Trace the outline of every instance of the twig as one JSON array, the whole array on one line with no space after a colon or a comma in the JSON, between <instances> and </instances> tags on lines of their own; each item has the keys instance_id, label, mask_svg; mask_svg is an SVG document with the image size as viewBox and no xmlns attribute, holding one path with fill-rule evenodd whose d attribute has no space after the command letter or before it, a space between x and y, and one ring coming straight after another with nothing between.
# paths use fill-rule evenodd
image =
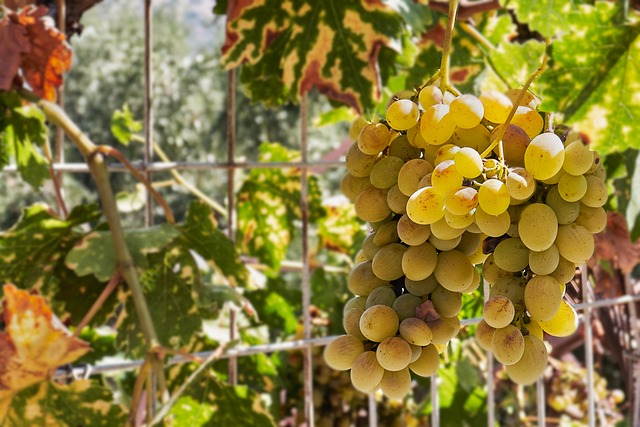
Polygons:
<instances>
[{"instance_id":1,"label":"twig","mask_svg":"<svg viewBox=\"0 0 640 427\"><path fill-rule=\"evenodd\" d=\"M443 48L440 72L440 88L442 93L445 94L449 84L449 77L450 57L452 36L458 4L458 0L450 0L448 10L448 20L443 43Z\"/></svg>"},{"instance_id":2,"label":"twig","mask_svg":"<svg viewBox=\"0 0 640 427\"><path fill-rule=\"evenodd\" d=\"M459 27L462 29L473 38L483 46L486 50L490 51L496 48L480 31L478 31L476 27L466 22L459 22Z\"/></svg>"},{"instance_id":3,"label":"twig","mask_svg":"<svg viewBox=\"0 0 640 427\"><path fill-rule=\"evenodd\" d=\"M121 275L117 271L112 277L90 309L76 328L74 332L74 336L78 336L81 332L84 327L88 325L95 315L103 305L106 300L120 283L121 283L122 279Z\"/></svg>"},{"instance_id":4,"label":"twig","mask_svg":"<svg viewBox=\"0 0 640 427\"><path fill-rule=\"evenodd\" d=\"M475 14L492 10L500 9L500 0L478 0L474 1L470 0L460 0L460 4L458 10L458 20L466 20ZM447 4L449 2L433 1L429 1L428 7L436 11L443 13L447 13L448 9Z\"/></svg>"},{"instance_id":5,"label":"twig","mask_svg":"<svg viewBox=\"0 0 640 427\"><path fill-rule=\"evenodd\" d=\"M131 404L127 421L127 426L135 426L136 422L137 414L144 388L144 383L146 382L146 378L150 372L150 365L148 360L145 360L141 367L135 382L134 385Z\"/></svg>"},{"instance_id":6,"label":"twig","mask_svg":"<svg viewBox=\"0 0 640 427\"><path fill-rule=\"evenodd\" d=\"M62 195L59 179L61 177L60 174L56 173L54 169L54 162L52 156L51 150L48 141L44 144L44 153L46 158L49 163L49 173L52 183L56 200L57 205L59 210L59 214L64 218L68 217L68 211Z\"/></svg>"}]
</instances>

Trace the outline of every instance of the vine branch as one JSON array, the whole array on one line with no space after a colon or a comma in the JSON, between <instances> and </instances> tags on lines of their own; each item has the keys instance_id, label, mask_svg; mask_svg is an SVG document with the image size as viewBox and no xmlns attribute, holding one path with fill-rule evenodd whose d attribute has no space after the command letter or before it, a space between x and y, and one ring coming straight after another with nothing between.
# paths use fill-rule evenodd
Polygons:
<instances>
[{"instance_id":1,"label":"vine branch","mask_svg":"<svg viewBox=\"0 0 640 427\"><path fill-rule=\"evenodd\" d=\"M460 0L458 11L458 20L466 20L475 14L495 10L500 9L500 0ZM433 10L443 13L448 13L448 1L430 1L427 6Z\"/></svg>"},{"instance_id":2,"label":"vine branch","mask_svg":"<svg viewBox=\"0 0 640 427\"><path fill-rule=\"evenodd\" d=\"M451 48L452 36L458 5L458 0L450 0L448 10L448 21L443 44L443 48L440 72L440 88L443 94L445 93L449 85L449 72Z\"/></svg>"}]
</instances>

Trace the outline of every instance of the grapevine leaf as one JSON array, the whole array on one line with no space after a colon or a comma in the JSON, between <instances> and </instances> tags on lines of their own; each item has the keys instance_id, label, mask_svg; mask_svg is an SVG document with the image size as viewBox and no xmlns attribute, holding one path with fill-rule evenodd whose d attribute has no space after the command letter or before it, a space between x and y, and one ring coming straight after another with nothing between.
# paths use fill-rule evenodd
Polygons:
<instances>
[{"instance_id":1,"label":"grapevine leaf","mask_svg":"<svg viewBox=\"0 0 640 427\"><path fill-rule=\"evenodd\" d=\"M342 122L346 122L351 123L357 116L353 110L345 106L341 106L322 113L313 119L312 123L314 127L318 128L331 125Z\"/></svg>"},{"instance_id":2,"label":"grapevine leaf","mask_svg":"<svg viewBox=\"0 0 640 427\"><path fill-rule=\"evenodd\" d=\"M111 120L111 131L118 142L124 145L128 145L134 134L141 131L143 127L141 122L135 120L127 104L125 104L122 109L114 111Z\"/></svg>"},{"instance_id":3,"label":"grapevine leaf","mask_svg":"<svg viewBox=\"0 0 640 427\"><path fill-rule=\"evenodd\" d=\"M640 236L640 153L636 150L627 150L622 157L626 167L626 174L618 179L614 180L614 184L618 193L617 201L618 205L617 210L624 214L631 237L631 241L636 241Z\"/></svg>"},{"instance_id":4,"label":"grapevine leaf","mask_svg":"<svg viewBox=\"0 0 640 427\"><path fill-rule=\"evenodd\" d=\"M342 102L359 110L372 108L381 91L377 70L379 50L384 46L389 46L402 30L402 20L398 14L379 0L346 2L331 1L311 3L305 0L256 0L242 1L232 0L227 3L226 39L222 51L222 62L229 69L243 64L247 67L259 67L250 74L260 83L281 81L280 93L270 93L271 97L296 99L314 87L331 98Z\"/></svg>"},{"instance_id":5,"label":"grapevine leaf","mask_svg":"<svg viewBox=\"0 0 640 427\"><path fill-rule=\"evenodd\" d=\"M326 215L318 220L318 234L324 247L331 250L346 253L351 253L357 249L356 241L363 241L365 233L360 222L356 216L353 204L349 203L344 203L337 205L326 207Z\"/></svg>"},{"instance_id":6,"label":"grapevine leaf","mask_svg":"<svg viewBox=\"0 0 640 427\"><path fill-rule=\"evenodd\" d=\"M596 2L594 6L582 5L578 11L569 15L569 24L564 35L552 45L553 60L550 68L541 77L541 83L544 87L542 110L564 112L566 123L572 124L590 137L593 148L604 154L640 146L640 142L634 135L640 115L640 99L636 96L640 89L640 71L637 60L640 55L640 24L616 25L612 22L619 12L617 4L606 2Z\"/></svg>"},{"instance_id":7,"label":"grapevine leaf","mask_svg":"<svg viewBox=\"0 0 640 427\"><path fill-rule=\"evenodd\" d=\"M545 44L536 40L528 40L524 43L513 43L506 41L499 44L496 49L492 50L489 54L488 59L493 69L510 88L521 88L529 78L531 74L537 70L541 64L545 49ZM534 83L533 88L536 87Z\"/></svg>"},{"instance_id":8,"label":"grapevine leaf","mask_svg":"<svg viewBox=\"0 0 640 427\"><path fill-rule=\"evenodd\" d=\"M256 308L258 317L261 323L269 325L269 332L272 340L292 335L296 330L298 326L298 320L295 314L295 305L292 301L300 301L300 295L288 295L292 292L286 290L286 282L280 278L272 278L268 280L267 289L263 289L252 291L247 293L247 297Z\"/></svg>"},{"instance_id":9,"label":"grapevine leaf","mask_svg":"<svg viewBox=\"0 0 640 427\"><path fill-rule=\"evenodd\" d=\"M0 90L7 90L11 89L14 79L17 75L20 67L22 54L28 52L30 48L30 42L26 31L23 26L6 16L0 22L0 58L3 65L0 69Z\"/></svg>"},{"instance_id":10,"label":"grapevine leaf","mask_svg":"<svg viewBox=\"0 0 640 427\"><path fill-rule=\"evenodd\" d=\"M0 332L0 401L11 398L16 392L46 379L52 370L61 365L73 362L90 349L87 343L76 338L71 333L52 312L42 296L30 295L28 291L18 289L9 283L3 287L4 297L4 314L5 332Z\"/></svg>"},{"instance_id":11,"label":"grapevine leaf","mask_svg":"<svg viewBox=\"0 0 640 427\"><path fill-rule=\"evenodd\" d=\"M337 334L342 334L344 331L342 323L343 307L350 295L347 285L347 277L346 273L329 273L323 268L315 268L311 276L311 286L314 297L313 304L326 313L330 321L329 328L330 333ZM326 291L331 288L331 292Z\"/></svg>"},{"instance_id":12,"label":"grapevine leaf","mask_svg":"<svg viewBox=\"0 0 640 427\"><path fill-rule=\"evenodd\" d=\"M111 328L100 328L98 329L84 328L78 336L90 345L92 351L79 358L78 363L94 364L108 356L114 356L116 352L115 342L116 334Z\"/></svg>"},{"instance_id":13,"label":"grapevine leaf","mask_svg":"<svg viewBox=\"0 0 640 427\"><path fill-rule=\"evenodd\" d=\"M107 427L126 424L126 413L123 407L115 403L111 391L95 382L88 380L77 380L68 385L64 385L53 382L42 382L20 392L11 400L0 401L0 422L3 426L12 427L53 426L84 426Z\"/></svg>"},{"instance_id":14,"label":"grapevine leaf","mask_svg":"<svg viewBox=\"0 0 640 427\"><path fill-rule=\"evenodd\" d=\"M76 243L75 247L68 253L65 259L66 265L79 276L92 274L99 280L105 282L111 278L116 270L116 256L113 246L111 233L107 231L95 231L86 235ZM159 252L180 234L176 227L166 223L153 227L136 230L129 230L125 232L125 239L136 267L140 269L145 269L149 266L146 258L147 254Z\"/></svg>"},{"instance_id":15,"label":"grapevine leaf","mask_svg":"<svg viewBox=\"0 0 640 427\"><path fill-rule=\"evenodd\" d=\"M142 275L140 279L158 337L162 345L174 348L181 348L190 342L193 335L200 331L202 323L198 314L198 309L195 299L195 282L199 277L195 272L199 270L197 264L188 250L180 245L175 245L160 253L153 253L148 255L148 263L149 267ZM118 328L116 347L125 349L127 355L134 358L144 356L146 350L144 337L137 316L133 299L129 297L126 304L124 316Z\"/></svg>"},{"instance_id":16,"label":"grapevine leaf","mask_svg":"<svg viewBox=\"0 0 640 427\"><path fill-rule=\"evenodd\" d=\"M523 1L501 0L503 5L513 10L519 22L528 24L529 28L534 31L538 31L543 37L550 38L560 31L566 30L567 26L567 17L575 8L573 0L531 0Z\"/></svg>"}]
</instances>

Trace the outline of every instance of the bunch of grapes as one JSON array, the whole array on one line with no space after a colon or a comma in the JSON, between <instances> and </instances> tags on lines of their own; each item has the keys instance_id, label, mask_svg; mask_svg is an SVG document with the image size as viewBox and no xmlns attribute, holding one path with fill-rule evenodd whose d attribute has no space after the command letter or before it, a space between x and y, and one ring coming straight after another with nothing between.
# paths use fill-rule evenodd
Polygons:
<instances>
[{"instance_id":1,"label":"bunch of grapes","mask_svg":"<svg viewBox=\"0 0 640 427\"><path fill-rule=\"evenodd\" d=\"M360 118L352 126L351 135L355 140L347 154L342 190L353 203L358 217L369 223L371 232L365 240L349 278L349 288L356 296L345 305L344 326L346 333L326 347L325 358L333 369L351 370L352 383L359 391L370 392L379 388L389 397L401 398L411 389L411 372L425 377L436 373L440 353L460 329L461 293L473 293L482 281L475 265L482 264L482 277L492 286L476 336L482 347L493 352L513 381L523 384L534 382L547 366L547 351L542 339L543 331L559 337L573 333L578 326L575 310L563 300L565 284L573 277L576 266L584 263L594 252L593 234L602 230L607 223L603 206L608 196L600 159L575 132L560 135L544 130L545 124L534 97L525 92L486 92L477 97L466 93L457 96L432 84L389 104L385 121L370 123Z\"/></svg>"}]
</instances>

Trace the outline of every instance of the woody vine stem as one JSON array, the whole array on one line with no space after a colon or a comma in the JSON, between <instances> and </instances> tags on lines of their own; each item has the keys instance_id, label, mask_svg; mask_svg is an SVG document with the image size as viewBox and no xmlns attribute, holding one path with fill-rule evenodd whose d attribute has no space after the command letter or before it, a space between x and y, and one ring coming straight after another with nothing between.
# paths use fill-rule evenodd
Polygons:
<instances>
[{"instance_id":1,"label":"woody vine stem","mask_svg":"<svg viewBox=\"0 0 640 427\"><path fill-rule=\"evenodd\" d=\"M443 94L444 94L449 87L449 76L450 60L452 36L459 0L450 0L449 5L448 20L443 45L443 49L440 72L440 88Z\"/></svg>"}]
</instances>

